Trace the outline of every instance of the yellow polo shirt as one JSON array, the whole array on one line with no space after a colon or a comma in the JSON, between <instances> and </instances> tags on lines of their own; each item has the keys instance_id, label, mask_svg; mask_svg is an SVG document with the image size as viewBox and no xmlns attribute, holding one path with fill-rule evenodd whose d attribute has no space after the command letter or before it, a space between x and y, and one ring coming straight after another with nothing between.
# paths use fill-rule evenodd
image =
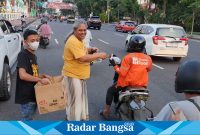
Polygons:
<instances>
[{"instance_id":1,"label":"yellow polo shirt","mask_svg":"<svg viewBox=\"0 0 200 135\"><path fill-rule=\"evenodd\" d=\"M73 34L72 36L70 36L65 45L64 50L64 54L63 56L64 60L64 64L63 68L62 73L64 76L67 76L80 79L88 79L90 76L90 63L88 62L81 62L77 60L77 59L82 57L87 54L87 49L82 41L78 40Z\"/></svg>"}]
</instances>

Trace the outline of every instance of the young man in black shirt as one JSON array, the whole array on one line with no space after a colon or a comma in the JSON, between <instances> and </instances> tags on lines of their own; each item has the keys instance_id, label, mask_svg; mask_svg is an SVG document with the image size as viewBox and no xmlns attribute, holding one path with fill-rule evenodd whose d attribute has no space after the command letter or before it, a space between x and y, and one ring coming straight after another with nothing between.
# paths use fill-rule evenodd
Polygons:
<instances>
[{"instance_id":1,"label":"young man in black shirt","mask_svg":"<svg viewBox=\"0 0 200 135\"><path fill-rule=\"evenodd\" d=\"M34 85L38 82L39 82L45 85L50 83L49 79L47 79L51 77L47 75L43 75L42 74L43 78L40 77L37 62L37 58L35 54L35 52L37 49L39 45L39 36L37 32L33 30L29 30L29 29L24 32L24 50L21 51L18 56L17 61L18 59L17 70L17 81L16 86L15 103L20 104L21 104L21 108L22 120L32 120L36 110L36 100L35 96Z\"/></svg>"}]
</instances>

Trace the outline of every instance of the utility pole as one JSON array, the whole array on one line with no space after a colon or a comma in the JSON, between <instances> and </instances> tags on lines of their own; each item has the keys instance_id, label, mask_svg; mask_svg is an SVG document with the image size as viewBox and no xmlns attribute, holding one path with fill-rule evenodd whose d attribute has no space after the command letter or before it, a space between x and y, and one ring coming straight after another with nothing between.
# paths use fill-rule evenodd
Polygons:
<instances>
[{"instance_id":1,"label":"utility pole","mask_svg":"<svg viewBox=\"0 0 200 135\"><path fill-rule=\"evenodd\" d=\"M118 6L117 4L118 10L118 21L119 19L119 0L118 1Z\"/></svg>"},{"instance_id":2,"label":"utility pole","mask_svg":"<svg viewBox=\"0 0 200 135\"><path fill-rule=\"evenodd\" d=\"M109 24L110 18L110 5L109 7L110 0L107 0L107 12L108 22Z\"/></svg>"},{"instance_id":3,"label":"utility pole","mask_svg":"<svg viewBox=\"0 0 200 135\"><path fill-rule=\"evenodd\" d=\"M31 0L28 0L28 9L30 15L31 9Z\"/></svg>"},{"instance_id":4,"label":"utility pole","mask_svg":"<svg viewBox=\"0 0 200 135\"><path fill-rule=\"evenodd\" d=\"M35 0L35 12L36 12L35 16L37 16L38 12L37 8L38 0Z\"/></svg>"}]
</instances>

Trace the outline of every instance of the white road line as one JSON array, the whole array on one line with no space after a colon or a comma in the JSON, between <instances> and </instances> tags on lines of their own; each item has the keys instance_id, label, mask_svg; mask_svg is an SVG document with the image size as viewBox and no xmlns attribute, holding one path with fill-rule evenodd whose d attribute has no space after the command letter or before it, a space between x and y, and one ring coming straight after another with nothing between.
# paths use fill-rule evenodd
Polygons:
<instances>
[{"instance_id":1,"label":"white road line","mask_svg":"<svg viewBox=\"0 0 200 135\"><path fill-rule=\"evenodd\" d=\"M115 33L114 34L121 37L126 37L124 35Z\"/></svg>"},{"instance_id":2,"label":"white road line","mask_svg":"<svg viewBox=\"0 0 200 135\"><path fill-rule=\"evenodd\" d=\"M58 40L56 39L54 39L57 45L58 44L59 44Z\"/></svg>"},{"instance_id":3,"label":"white road line","mask_svg":"<svg viewBox=\"0 0 200 135\"><path fill-rule=\"evenodd\" d=\"M99 39L98 40L102 42L103 42L103 43L108 45L109 43L103 40Z\"/></svg>"},{"instance_id":4,"label":"white road line","mask_svg":"<svg viewBox=\"0 0 200 135\"><path fill-rule=\"evenodd\" d=\"M101 30L104 31L106 30Z\"/></svg>"},{"instance_id":5,"label":"white road line","mask_svg":"<svg viewBox=\"0 0 200 135\"><path fill-rule=\"evenodd\" d=\"M152 65L158 68L163 70L164 68L155 64Z\"/></svg>"}]
</instances>

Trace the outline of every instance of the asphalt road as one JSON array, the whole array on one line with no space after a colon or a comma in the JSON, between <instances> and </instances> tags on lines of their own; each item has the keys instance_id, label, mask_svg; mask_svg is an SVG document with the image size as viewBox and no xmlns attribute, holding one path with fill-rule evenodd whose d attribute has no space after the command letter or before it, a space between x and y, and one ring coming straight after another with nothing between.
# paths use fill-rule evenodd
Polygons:
<instances>
[{"instance_id":1,"label":"asphalt road","mask_svg":"<svg viewBox=\"0 0 200 135\"><path fill-rule=\"evenodd\" d=\"M154 113L155 116L163 106L170 101L180 100L184 99L183 94L176 94L174 90L174 84L175 74L178 67L180 63L190 59L199 59L200 41L196 40L189 40L189 49L188 56L184 58L179 62L175 62L170 58L152 57L154 65L152 70L149 75L149 85L150 97L147 103L147 105ZM65 39L67 35L72 29L72 24L68 24L65 22L60 23L59 21L55 22L50 22L53 32L51 42L47 49L39 49L37 52L40 73L44 73L52 75L60 75L63 64L63 59L62 59L64 43ZM99 115L99 111L105 104L105 99L107 88L112 84L112 80L114 72L112 68L108 66L109 62L106 60L102 62L94 64L91 69L91 78L87 81L88 89L89 106L90 120L102 120ZM122 58L126 53L124 46L127 33L115 32L113 25L109 24L103 25L101 30L96 30L90 29L93 36L92 45L97 47L101 50L109 54L113 53ZM20 120L20 106L14 103L15 83L12 92L10 101L0 102L0 120ZM36 114L35 120L64 120L65 116L65 110L42 115ZM29 28L35 28L35 26L39 24L39 21L36 21L29 26ZM14 74L13 79L14 83L16 80L16 74Z\"/></svg>"}]
</instances>

